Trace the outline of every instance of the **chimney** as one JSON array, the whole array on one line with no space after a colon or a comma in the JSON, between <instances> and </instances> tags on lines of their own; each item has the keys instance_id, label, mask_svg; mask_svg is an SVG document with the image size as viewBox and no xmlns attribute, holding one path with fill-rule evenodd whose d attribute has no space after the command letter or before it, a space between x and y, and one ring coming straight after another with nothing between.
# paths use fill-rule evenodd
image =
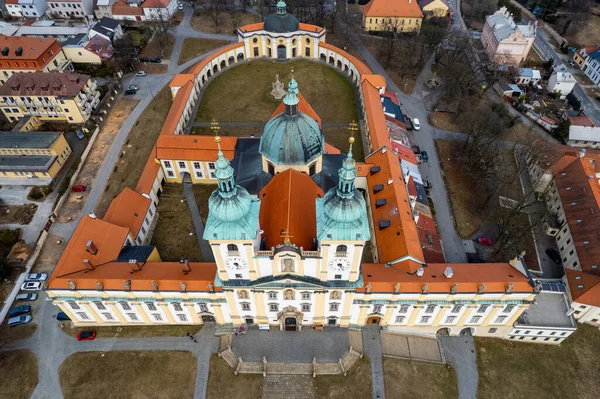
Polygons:
<instances>
[{"instance_id":1,"label":"chimney","mask_svg":"<svg viewBox=\"0 0 600 399\"><path fill-rule=\"evenodd\" d=\"M83 262L87 269L90 270L94 270L95 268L92 263L91 263L89 259L84 259Z\"/></svg>"},{"instance_id":2,"label":"chimney","mask_svg":"<svg viewBox=\"0 0 600 399\"><path fill-rule=\"evenodd\" d=\"M422 268L420 268L416 271L416 275L419 277L423 276L424 272L424 268L420 267Z\"/></svg>"},{"instance_id":3,"label":"chimney","mask_svg":"<svg viewBox=\"0 0 600 399\"><path fill-rule=\"evenodd\" d=\"M453 276L453 271L451 267L446 267L446 268L444 272L444 276L447 278L452 278Z\"/></svg>"},{"instance_id":4,"label":"chimney","mask_svg":"<svg viewBox=\"0 0 600 399\"><path fill-rule=\"evenodd\" d=\"M391 185L393 183L393 179L391 178L389 178L387 182L388 185Z\"/></svg>"},{"instance_id":5,"label":"chimney","mask_svg":"<svg viewBox=\"0 0 600 399\"><path fill-rule=\"evenodd\" d=\"M90 213L89 216L90 218L95 219L98 217L93 213Z\"/></svg>"},{"instance_id":6,"label":"chimney","mask_svg":"<svg viewBox=\"0 0 600 399\"><path fill-rule=\"evenodd\" d=\"M92 240L88 240L87 244L86 245L86 251L92 254L92 255L96 255L98 251L98 249Z\"/></svg>"},{"instance_id":7,"label":"chimney","mask_svg":"<svg viewBox=\"0 0 600 399\"><path fill-rule=\"evenodd\" d=\"M186 273L192 272L191 271L191 267L190 269L189 263L187 259L181 259L180 262L181 267L183 272Z\"/></svg>"},{"instance_id":8,"label":"chimney","mask_svg":"<svg viewBox=\"0 0 600 399\"><path fill-rule=\"evenodd\" d=\"M132 271L140 271L141 269L142 263L137 261L136 259L130 259L129 261Z\"/></svg>"}]
</instances>

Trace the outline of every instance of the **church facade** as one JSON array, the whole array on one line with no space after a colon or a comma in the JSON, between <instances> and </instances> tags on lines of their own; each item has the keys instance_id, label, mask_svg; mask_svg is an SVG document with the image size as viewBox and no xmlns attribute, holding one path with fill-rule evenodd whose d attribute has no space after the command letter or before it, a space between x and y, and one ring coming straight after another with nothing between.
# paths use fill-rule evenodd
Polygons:
<instances>
[{"instance_id":1,"label":"church facade","mask_svg":"<svg viewBox=\"0 0 600 399\"><path fill-rule=\"evenodd\" d=\"M48 295L77 325L198 324L207 322L289 330L333 326L345 327L377 324L400 331L434 334L466 334L505 337L515 321L536 297L528 272L518 260L509 263L483 264L427 263L415 227L416 214L410 208L406 182L397 156L391 148L379 94L386 83L352 56L325 43L325 29L301 24L285 10L285 3L279 2L277 12L263 23L240 28L240 42L224 49L191 69L189 74L174 77L174 103L136 189L128 195L129 206L109 208L110 220L89 216L83 217L49 280ZM291 77L283 101L266 124L260 139L181 135L196 97L191 97L219 71L240 58L262 57L283 58L309 57L319 59L346 74L359 90L368 152L365 162L356 162L351 151L355 138L349 133L348 148L336 149L327 144L321 131L320 118L301 95L301 83ZM206 205L210 209L202 237L210 247L215 262L163 262L155 248L135 242L135 236L152 222L164 183L187 179L198 185L208 181L219 184ZM202 179L194 174L203 167Z\"/></svg>"}]
</instances>

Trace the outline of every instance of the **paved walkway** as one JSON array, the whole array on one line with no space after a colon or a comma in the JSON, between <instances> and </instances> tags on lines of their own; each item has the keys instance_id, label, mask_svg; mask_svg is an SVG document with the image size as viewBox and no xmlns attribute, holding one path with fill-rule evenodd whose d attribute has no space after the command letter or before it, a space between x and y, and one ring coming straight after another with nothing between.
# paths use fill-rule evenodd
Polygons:
<instances>
[{"instance_id":1,"label":"paved walkway","mask_svg":"<svg viewBox=\"0 0 600 399\"><path fill-rule=\"evenodd\" d=\"M186 174L183 180L183 191L191 216L194 227L194 229L203 257L203 262L214 262L214 256L209 243L203 239L204 229L203 223L200 214L193 190L192 183L190 176Z\"/></svg>"},{"instance_id":2,"label":"paved walkway","mask_svg":"<svg viewBox=\"0 0 600 399\"><path fill-rule=\"evenodd\" d=\"M456 373L459 395L459 399L475 399L478 386L478 372L476 360L476 354L473 337L469 336L462 336L454 337L440 336L439 339L443 348L447 363L453 367Z\"/></svg>"},{"instance_id":3,"label":"paved walkway","mask_svg":"<svg viewBox=\"0 0 600 399\"><path fill-rule=\"evenodd\" d=\"M385 387L384 382L382 360L383 362L382 348L382 344L380 332L380 327L377 325L370 325L362 328L364 353L370 359L372 378L373 398L378 398L385 399Z\"/></svg>"}]
</instances>

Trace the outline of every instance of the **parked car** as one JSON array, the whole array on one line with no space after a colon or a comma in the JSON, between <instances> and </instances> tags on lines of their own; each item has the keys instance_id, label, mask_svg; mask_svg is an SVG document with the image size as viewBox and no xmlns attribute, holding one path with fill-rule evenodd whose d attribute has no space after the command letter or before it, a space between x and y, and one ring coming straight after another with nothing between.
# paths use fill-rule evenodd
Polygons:
<instances>
[{"instance_id":1,"label":"parked car","mask_svg":"<svg viewBox=\"0 0 600 399\"><path fill-rule=\"evenodd\" d=\"M81 140L85 139L85 137L84 133L80 130L76 130L75 132L76 136L79 140Z\"/></svg>"},{"instance_id":2,"label":"parked car","mask_svg":"<svg viewBox=\"0 0 600 399\"><path fill-rule=\"evenodd\" d=\"M31 309L31 305L21 305L23 306L16 307L9 310L8 315L10 317L14 317L25 314L30 313Z\"/></svg>"},{"instance_id":3,"label":"parked car","mask_svg":"<svg viewBox=\"0 0 600 399\"><path fill-rule=\"evenodd\" d=\"M545 252L550 258L552 260L557 264L559 264L561 263L561 259L560 255L558 251L552 248L549 248L545 250Z\"/></svg>"},{"instance_id":4,"label":"parked car","mask_svg":"<svg viewBox=\"0 0 600 399\"><path fill-rule=\"evenodd\" d=\"M568 62L569 65L573 67L575 67L578 65L571 59L569 59Z\"/></svg>"},{"instance_id":5,"label":"parked car","mask_svg":"<svg viewBox=\"0 0 600 399\"><path fill-rule=\"evenodd\" d=\"M96 332L94 331L82 331L78 333L76 337L79 341L89 340L93 340L96 336Z\"/></svg>"},{"instance_id":6,"label":"parked car","mask_svg":"<svg viewBox=\"0 0 600 399\"><path fill-rule=\"evenodd\" d=\"M38 291L42 289L42 283L38 282L33 282L29 281L31 282L26 282L22 284L21 289L21 290L26 291Z\"/></svg>"},{"instance_id":7,"label":"parked car","mask_svg":"<svg viewBox=\"0 0 600 399\"><path fill-rule=\"evenodd\" d=\"M155 63L161 63L161 59L157 57L152 57L154 58L150 58L150 62Z\"/></svg>"},{"instance_id":8,"label":"parked car","mask_svg":"<svg viewBox=\"0 0 600 399\"><path fill-rule=\"evenodd\" d=\"M414 117L413 124L414 130L420 130L420 124L419 119L415 118Z\"/></svg>"},{"instance_id":9,"label":"parked car","mask_svg":"<svg viewBox=\"0 0 600 399\"><path fill-rule=\"evenodd\" d=\"M72 191L73 193L77 193L84 192L86 191L86 187L83 185L75 185L74 187L73 185Z\"/></svg>"},{"instance_id":10,"label":"parked car","mask_svg":"<svg viewBox=\"0 0 600 399\"><path fill-rule=\"evenodd\" d=\"M18 301L34 301L37 299L38 295L37 293L21 293L23 294L18 294L15 299Z\"/></svg>"},{"instance_id":11,"label":"parked car","mask_svg":"<svg viewBox=\"0 0 600 399\"><path fill-rule=\"evenodd\" d=\"M59 312L56 317L57 320L62 321L69 321L71 320L65 312Z\"/></svg>"},{"instance_id":12,"label":"parked car","mask_svg":"<svg viewBox=\"0 0 600 399\"><path fill-rule=\"evenodd\" d=\"M126 96L135 95L137 92L137 90L131 89L127 89L124 93Z\"/></svg>"},{"instance_id":13,"label":"parked car","mask_svg":"<svg viewBox=\"0 0 600 399\"><path fill-rule=\"evenodd\" d=\"M478 239L477 237L477 242L482 245L492 245L492 240L490 238L486 237L479 237Z\"/></svg>"},{"instance_id":14,"label":"parked car","mask_svg":"<svg viewBox=\"0 0 600 399\"><path fill-rule=\"evenodd\" d=\"M147 73L144 71L139 71L134 75L137 77L143 77L147 76Z\"/></svg>"},{"instance_id":15,"label":"parked car","mask_svg":"<svg viewBox=\"0 0 600 399\"><path fill-rule=\"evenodd\" d=\"M32 316L28 315L22 315L17 317L9 318L8 322L8 326L12 327L15 326L28 323L32 321Z\"/></svg>"},{"instance_id":16,"label":"parked car","mask_svg":"<svg viewBox=\"0 0 600 399\"><path fill-rule=\"evenodd\" d=\"M139 87L136 85L130 84L127 89L128 90L137 90L135 91L139 90Z\"/></svg>"},{"instance_id":17,"label":"parked car","mask_svg":"<svg viewBox=\"0 0 600 399\"><path fill-rule=\"evenodd\" d=\"M185 7L181 4L178 5L178 10L183 10L184 8Z\"/></svg>"},{"instance_id":18,"label":"parked car","mask_svg":"<svg viewBox=\"0 0 600 399\"><path fill-rule=\"evenodd\" d=\"M141 62L149 62L150 60L149 58L145 57L140 57L139 60Z\"/></svg>"},{"instance_id":19,"label":"parked car","mask_svg":"<svg viewBox=\"0 0 600 399\"><path fill-rule=\"evenodd\" d=\"M48 277L48 274L46 273L30 273L32 274L28 274L26 278L26 281L46 281Z\"/></svg>"},{"instance_id":20,"label":"parked car","mask_svg":"<svg viewBox=\"0 0 600 399\"><path fill-rule=\"evenodd\" d=\"M423 162L428 162L428 153L425 151L421 151L421 155Z\"/></svg>"}]
</instances>

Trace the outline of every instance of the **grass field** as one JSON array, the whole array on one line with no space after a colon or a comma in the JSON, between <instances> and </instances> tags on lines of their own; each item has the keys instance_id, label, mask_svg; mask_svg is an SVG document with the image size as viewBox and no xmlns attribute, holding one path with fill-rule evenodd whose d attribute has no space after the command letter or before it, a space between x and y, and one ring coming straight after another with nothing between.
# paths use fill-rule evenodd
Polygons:
<instances>
[{"instance_id":1,"label":"grass field","mask_svg":"<svg viewBox=\"0 0 600 399\"><path fill-rule=\"evenodd\" d=\"M38 361L35 355L29 350L16 350L12 351L0 352L0 374L3 378L0 378L0 398L21 399L29 399L38 383Z\"/></svg>"},{"instance_id":2,"label":"grass field","mask_svg":"<svg viewBox=\"0 0 600 399\"><path fill-rule=\"evenodd\" d=\"M314 384L317 394L317 398L322 399L368 398L373 396L372 387L370 361L366 356L356 362L348 372L347 376L338 375L318 376L314 379Z\"/></svg>"},{"instance_id":3,"label":"grass field","mask_svg":"<svg viewBox=\"0 0 600 399\"><path fill-rule=\"evenodd\" d=\"M242 374L234 375L234 371L223 359L219 358L217 354L213 354L211 358L206 395L207 399L240 398L250 398L257 399L261 397L262 393L263 376L259 374Z\"/></svg>"},{"instance_id":4,"label":"grass field","mask_svg":"<svg viewBox=\"0 0 600 399\"><path fill-rule=\"evenodd\" d=\"M458 398L458 390L455 372L451 367L441 364L423 362L389 358L384 357L383 362L384 377L386 393L387 397L397 398L426 399L445 399Z\"/></svg>"},{"instance_id":5,"label":"grass field","mask_svg":"<svg viewBox=\"0 0 600 399\"><path fill-rule=\"evenodd\" d=\"M60 382L65 399L90 398L193 398L195 382L196 359L192 353L183 351L110 351L108 352L82 352L72 355L65 360L59 369Z\"/></svg>"},{"instance_id":6,"label":"grass field","mask_svg":"<svg viewBox=\"0 0 600 399\"><path fill-rule=\"evenodd\" d=\"M220 121L253 122L265 122L281 102L270 95L276 74L279 74L280 80L287 85L292 67L300 91L324 122L349 122L358 118L354 87L346 77L334 69L316 62L304 60L287 63L280 63L262 60L238 65L222 73L209 83L203 95L196 119L198 121L209 121L213 119Z\"/></svg>"},{"instance_id":7,"label":"grass field","mask_svg":"<svg viewBox=\"0 0 600 399\"><path fill-rule=\"evenodd\" d=\"M65 333L74 337L81 331L88 331L92 330L96 332L98 338L138 338L161 337L182 337L187 336L187 333L196 334L202 327L202 325L163 325L141 326L107 326L85 327L73 327L72 323L66 321L61 330Z\"/></svg>"},{"instance_id":8,"label":"grass field","mask_svg":"<svg viewBox=\"0 0 600 399\"><path fill-rule=\"evenodd\" d=\"M479 376L479 387L477 397L481 399L520 398L569 398L588 399L597 398L600 387L598 353L600 346L600 330L588 325L579 325L577 331L559 346L518 342L495 339L475 338Z\"/></svg>"},{"instance_id":9,"label":"grass field","mask_svg":"<svg viewBox=\"0 0 600 399\"><path fill-rule=\"evenodd\" d=\"M128 137L121 150L122 155L117 162L110 176L101 198L95 210L96 216L103 217L111 202L125 187L135 188L151 151L157 140L170 108L172 102L171 89L167 86L160 91L140 116L129 133Z\"/></svg>"},{"instance_id":10,"label":"grass field","mask_svg":"<svg viewBox=\"0 0 600 399\"><path fill-rule=\"evenodd\" d=\"M186 38L183 43L182 50L179 59L179 65L183 64L192 59L205 53L215 49L223 46L229 43L228 41L220 40L214 40L198 38Z\"/></svg>"}]
</instances>

